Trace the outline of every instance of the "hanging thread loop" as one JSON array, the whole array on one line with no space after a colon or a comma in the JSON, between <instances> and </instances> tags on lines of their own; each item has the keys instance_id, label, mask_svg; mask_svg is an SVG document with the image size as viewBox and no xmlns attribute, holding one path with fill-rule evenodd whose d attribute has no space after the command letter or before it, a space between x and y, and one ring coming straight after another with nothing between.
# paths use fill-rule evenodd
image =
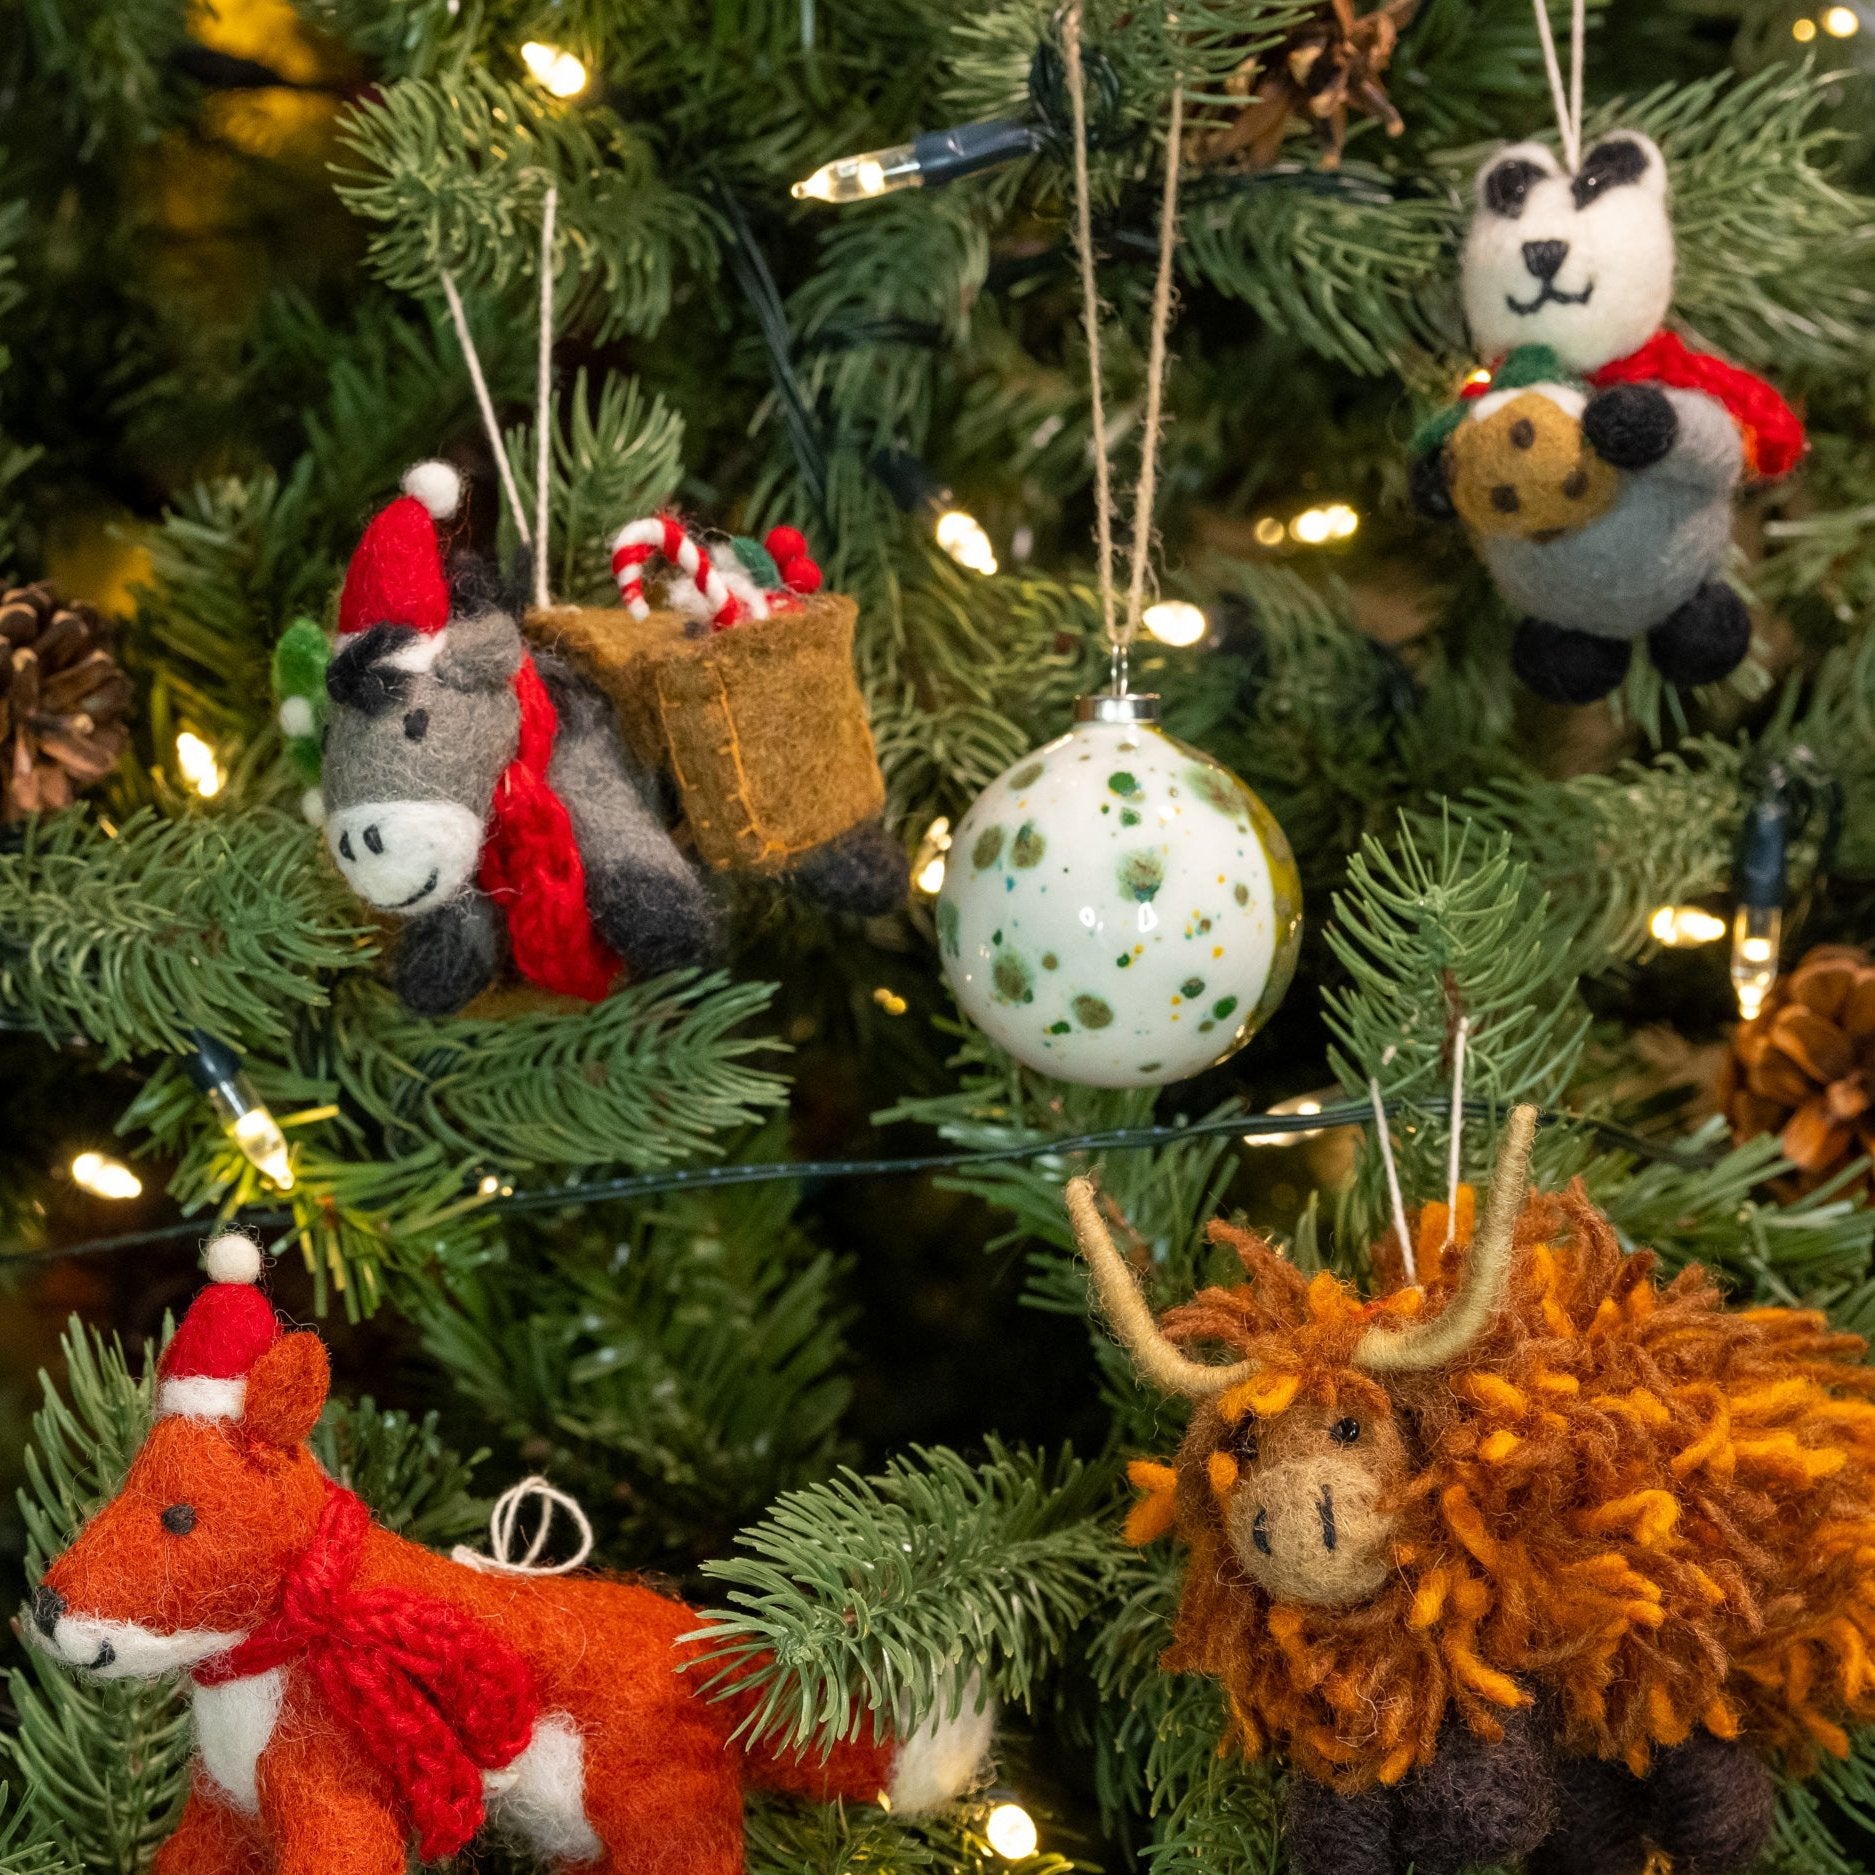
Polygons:
<instances>
[{"instance_id":1,"label":"hanging thread loop","mask_svg":"<svg viewBox=\"0 0 1875 1875\"><path fill-rule=\"evenodd\" d=\"M591 1522L577 1500L540 1475L527 1476L502 1494L490 1512L490 1550L484 1553L459 1544L452 1552L452 1560L485 1572L538 1576L557 1576L577 1570L589 1559L595 1544ZM559 1562L542 1562L557 1511L565 1511L578 1533L577 1547L571 1556ZM524 1512L538 1505L538 1520L521 1554L515 1554Z\"/></svg>"}]
</instances>

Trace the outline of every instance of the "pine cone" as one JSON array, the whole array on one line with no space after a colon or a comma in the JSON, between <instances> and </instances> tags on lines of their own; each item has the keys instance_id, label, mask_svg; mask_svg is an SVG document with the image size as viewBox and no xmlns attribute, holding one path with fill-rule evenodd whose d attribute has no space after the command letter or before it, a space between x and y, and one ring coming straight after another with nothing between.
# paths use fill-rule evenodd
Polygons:
<instances>
[{"instance_id":1,"label":"pine cone","mask_svg":"<svg viewBox=\"0 0 1875 1875\"><path fill-rule=\"evenodd\" d=\"M1314 15L1293 28L1276 51L1250 56L1226 82L1226 90L1247 100L1231 120L1194 140L1195 160L1214 165L1239 157L1251 171L1269 168L1278 158L1292 119L1312 126L1323 149L1322 167L1333 169L1340 164L1351 109L1379 118L1388 135L1398 136L1405 127L1382 82L1402 29L1411 21L1418 0L1384 0L1372 13L1356 16L1353 0L1322 0Z\"/></svg>"},{"instance_id":2,"label":"pine cone","mask_svg":"<svg viewBox=\"0 0 1875 1875\"><path fill-rule=\"evenodd\" d=\"M1875 1151L1875 958L1859 947L1817 946L1776 984L1760 1017L1738 1026L1720 1076L1720 1100L1738 1142L1767 1132L1779 1135L1783 1151L1799 1170L1791 1183L1797 1191L1815 1189L1857 1156Z\"/></svg>"},{"instance_id":3,"label":"pine cone","mask_svg":"<svg viewBox=\"0 0 1875 1875\"><path fill-rule=\"evenodd\" d=\"M70 805L77 790L95 784L113 769L129 745L130 682L111 654L111 628L91 605L60 603L49 584L39 583L5 591L0 605L0 745L6 750L1 818L10 823L36 812Z\"/></svg>"}]
</instances>

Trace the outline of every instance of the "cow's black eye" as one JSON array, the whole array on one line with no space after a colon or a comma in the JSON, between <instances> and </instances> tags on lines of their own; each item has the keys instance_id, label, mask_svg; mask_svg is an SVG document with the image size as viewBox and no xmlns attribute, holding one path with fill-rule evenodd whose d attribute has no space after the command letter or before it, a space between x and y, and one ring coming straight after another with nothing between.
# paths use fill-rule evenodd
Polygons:
<instances>
[{"instance_id":1,"label":"cow's black eye","mask_svg":"<svg viewBox=\"0 0 1875 1875\"><path fill-rule=\"evenodd\" d=\"M1338 1444L1351 1445L1359 1440L1361 1429L1359 1421L1352 1417L1344 1417L1333 1424L1329 1430L1329 1437Z\"/></svg>"},{"instance_id":2,"label":"cow's black eye","mask_svg":"<svg viewBox=\"0 0 1875 1875\"><path fill-rule=\"evenodd\" d=\"M1520 215L1533 184L1543 176L1544 171L1536 164L1524 159L1511 159L1496 166L1486 177L1483 189L1484 204L1494 213L1509 218L1515 218Z\"/></svg>"},{"instance_id":3,"label":"cow's black eye","mask_svg":"<svg viewBox=\"0 0 1875 1875\"><path fill-rule=\"evenodd\" d=\"M175 1536L186 1536L192 1532L196 1524L196 1510L189 1504L175 1504L165 1509L161 1514L161 1523L166 1531Z\"/></svg>"},{"instance_id":4,"label":"cow's black eye","mask_svg":"<svg viewBox=\"0 0 1875 1875\"><path fill-rule=\"evenodd\" d=\"M408 711L403 720L403 728L406 738L415 742L421 741L426 737L429 724L429 712L421 707Z\"/></svg>"}]
</instances>

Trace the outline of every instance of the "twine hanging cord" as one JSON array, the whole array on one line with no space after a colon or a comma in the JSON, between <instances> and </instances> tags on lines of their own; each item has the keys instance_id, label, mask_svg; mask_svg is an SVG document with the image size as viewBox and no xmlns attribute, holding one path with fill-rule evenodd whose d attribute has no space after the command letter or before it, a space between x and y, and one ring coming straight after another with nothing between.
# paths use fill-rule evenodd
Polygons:
<instances>
[{"instance_id":1,"label":"twine hanging cord","mask_svg":"<svg viewBox=\"0 0 1875 1875\"><path fill-rule=\"evenodd\" d=\"M1072 0L1063 15L1062 38L1073 131L1074 230L1082 293L1082 314L1088 357L1095 479L1097 561L1102 624L1112 652L1114 691L1124 693L1128 652L1141 626L1153 525L1169 329L1174 303L1173 279L1184 108L1182 84L1174 87L1167 132L1158 258L1151 318L1141 465L1135 497L1126 611L1119 617L1113 572L1114 500L1107 445L1100 332L1101 315L1092 232L1088 113L1082 50L1080 0Z\"/></svg>"},{"instance_id":2,"label":"twine hanging cord","mask_svg":"<svg viewBox=\"0 0 1875 1875\"><path fill-rule=\"evenodd\" d=\"M1580 169L1584 102L1583 79L1585 55L1586 0L1571 0L1571 68L1566 90L1547 0L1532 1L1565 160L1571 174Z\"/></svg>"}]
</instances>

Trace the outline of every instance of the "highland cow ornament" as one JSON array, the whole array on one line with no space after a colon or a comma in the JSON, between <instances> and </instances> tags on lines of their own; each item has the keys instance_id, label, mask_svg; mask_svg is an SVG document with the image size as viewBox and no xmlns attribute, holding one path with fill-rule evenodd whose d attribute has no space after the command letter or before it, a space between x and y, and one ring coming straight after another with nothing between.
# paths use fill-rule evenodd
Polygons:
<instances>
[{"instance_id":1,"label":"highland cow ornament","mask_svg":"<svg viewBox=\"0 0 1875 1875\"><path fill-rule=\"evenodd\" d=\"M305 1443L327 1399L327 1352L312 1333L285 1333L256 1285L260 1255L249 1239L227 1235L209 1247L210 1278L161 1358L156 1421L120 1489L46 1571L21 1625L59 1662L102 1680L188 1675L197 1748L187 1806L150 1875L403 1875L412 1846L424 1863L457 1853L487 1824L548 1866L599 1875L741 1875L744 1787L862 1803L888 1798L899 1815L939 1807L970 1785L987 1748L992 1715L984 1705L892 1741L865 1719L827 1754L774 1749L734 1736L750 1702L705 1691L696 1611L634 1582L587 1573L543 1575L487 1558L445 1558L377 1527L361 1501L326 1475Z\"/></svg>"},{"instance_id":2,"label":"highland cow ornament","mask_svg":"<svg viewBox=\"0 0 1875 1875\"><path fill-rule=\"evenodd\" d=\"M1513 1112L1483 1222L1429 1205L1417 1231L1424 1282L1365 1301L1330 1272L1307 1275L1248 1232L1212 1226L1244 1263L1245 1284L1207 1290L1155 1323L1084 1179L1068 1187L1068 1209L1110 1320L1147 1381L1194 1404L1176 1460L1133 1466L1145 1494L1127 1528L1139 1543L1173 1530L1192 1551L1165 1668L1215 1677L1228 1695L1231 1744L1248 1756L1279 1752L1291 1763L1290 1854L1303 1875L1429 1875L1521 1859L1535 1875L1633 1875L1653 1847L1699 1875L1729 1875L1754 1861L1771 1826L1771 1761L1805 1772L1819 1753L1846 1754L1845 1724L1875 1718L1875 1378L1860 1342L1805 1310L1725 1307L1709 1275L1693 1266L1662 1286L1651 1252L1626 1253L1584 1193L1526 1195L1534 1110ZM1230 1350L1216 1366L1186 1351L1201 1342Z\"/></svg>"},{"instance_id":3,"label":"highland cow ornament","mask_svg":"<svg viewBox=\"0 0 1875 1875\"><path fill-rule=\"evenodd\" d=\"M1768 382L1692 347L1664 327L1673 295L1675 248L1664 156L1645 135L1622 130L1600 138L1571 166L1535 141L1498 150L1481 169L1461 266L1465 314L1482 366L1469 376L1459 401L1424 426L1414 443L1413 493L1424 513L1463 521L1501 594L1521 616L1512 651L1517 675L1552 701L1589 702L1618 686L1642 637L1662 677L1682 687L1722 680L1747 654L1751 637L1747 608L1723 577L1740 485L1788 475L1806 446L1801 422Z\"/></svg>"}]
</instances>

